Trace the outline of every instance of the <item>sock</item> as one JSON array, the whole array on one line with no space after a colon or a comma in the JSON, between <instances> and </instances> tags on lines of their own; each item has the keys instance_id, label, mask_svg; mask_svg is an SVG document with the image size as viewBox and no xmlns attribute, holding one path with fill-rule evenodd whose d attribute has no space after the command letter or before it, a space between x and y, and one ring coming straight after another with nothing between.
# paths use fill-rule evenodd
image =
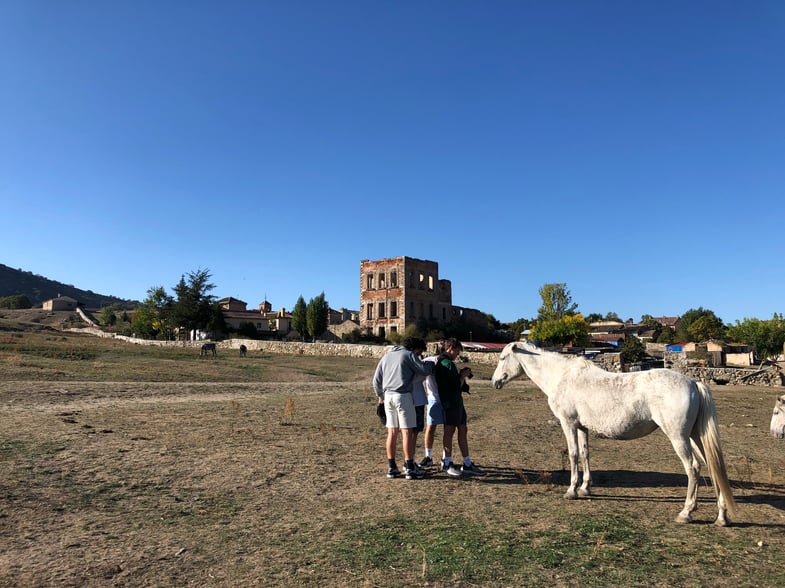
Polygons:
<instances>
[{"instance_id":1,"label":"sock","mask_svg":"<svg viewBox=\"0 0 785 588\"><path fill-rule=\"evenodd\" d=\"M452 457L450 456L444 456L442 462L443 460L443 464L445 467L449 467L452 463Z\"/></svg>"},{"instance_id":2,"label":"sock","mask_svg":"<svg viewBox=\"0 0 785 588\"><path fill-rule=\"evenodd\" d=\"M430 448L426 448L425 451L425 457L428 458L432 458L432 449Z\"/></svg>"},{"instance_id":3,"label":"sock","mask_svg":"<svg viewBox=\"0 0 785 588\"><path fill-rule=\"evenodd\" d=\"M410 470L414 470L415 469L414 460L406 460L405 463L405 468Z\"/></svg>"},{"instance_id":4,"label":"sock","mask_svg":"<svg viewBox=\"0 0 785 588\"><path fill-rule=\"evenodd\" d=\"M393 459L388 459L388 467L393 469L397 469L396 461L395 458L391 458Z\"/></svg>"},{"instance_id":5,"label":"sock","mask_svg":"<svg viewBox=\"0 0 785 588\"><path fill-rule=\"evenodd\" d=\"M471 466L472 462L469 456L465 456L463 460L464 465L468 467L469 466Z\"/></svg>"}]
</instances>

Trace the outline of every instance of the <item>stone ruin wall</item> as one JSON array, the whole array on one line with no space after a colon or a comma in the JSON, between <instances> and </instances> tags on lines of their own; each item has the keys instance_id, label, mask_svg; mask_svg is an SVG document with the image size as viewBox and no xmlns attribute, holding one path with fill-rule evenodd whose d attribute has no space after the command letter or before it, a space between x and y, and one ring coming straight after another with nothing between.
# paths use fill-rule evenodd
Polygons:
<instances>
[{"instance_id":1,"label":"stone ruin wall","mask_svg":"<svg viewBox=\"0 0 785 588\"><path fill-rule=\"evenodd\" d=\"M251 351L312 356L341 356L378 359L388 350L388 346L319 342L315 343L267 341L244 339L229 339L215 344L219 353L231 351L239 353L239 348L242 343ZM785 380L782 371L769 368L765 370L721 367L715 368L692 365L682 353L669 352L665 353L665 366L709 385L748 385L785 387ZM114 335L115 338L137 344L188 347L199 350L204 341L157 341ZM594 358L594 363L607 371L616 372L622 371L620 353L605 353ZM465 352L460 355L470 363L495 366L499 356L497 352ZM76 331L95 333L96 329L70 329Z\"/></svg>"}]
</instances>

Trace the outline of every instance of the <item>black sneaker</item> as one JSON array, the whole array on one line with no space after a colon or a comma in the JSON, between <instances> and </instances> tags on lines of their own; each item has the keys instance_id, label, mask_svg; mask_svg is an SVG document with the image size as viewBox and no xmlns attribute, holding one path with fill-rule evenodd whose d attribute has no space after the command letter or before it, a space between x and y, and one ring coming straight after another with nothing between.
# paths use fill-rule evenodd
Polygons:
<instances>
[{"instance_id":1,"label":"black sneaker","mask_svg":"<svg viewBox=\"0 0 785 588\"><path fill-rule=\"evenodd\" d=\"M471 461L470 465L463 465L461 469L463 474L481 476L486 475L486 472L482 470Z\"/></svg>"},{"instance_id":2,"label":"black sneaker","mask_svg":"<svg viewBox=\"0 0 785 588\"><path fill-rule=\"evenodd\" d=\"M388 468L387 477L388 478L392 479L393 478L397 478L401 476L401 474L400 470L396 467L394 468Z\"/></svg>"},{"instance_id":3,"label":"black sneaker","mask_svg":"<svg viewBox=\"0 0 785 588\"><path fill-rule=\"evenodd\" d=\"M433 459L430 457L426 457L419 462L419 466L425 468L425 467L429 467L434 465Z\"/></svg>"},{"instance_id":4,"label":"black sneaker","mask_svg":"<svg viewBox=\"0 0 785 588\"><path fill-rule=\"evenodd\" d=\"M414 469L404 468L405 478L408 480L422 479L425 475L423 470L421 469L415 464Z\"/></svg>"}]
</instances>

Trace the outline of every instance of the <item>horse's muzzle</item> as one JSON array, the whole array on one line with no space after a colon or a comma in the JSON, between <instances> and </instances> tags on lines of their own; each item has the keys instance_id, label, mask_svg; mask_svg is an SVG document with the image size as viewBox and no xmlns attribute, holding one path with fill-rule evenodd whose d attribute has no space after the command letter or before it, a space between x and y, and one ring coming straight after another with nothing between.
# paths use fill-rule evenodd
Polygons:
<instances>
[{"instance_id":1,"label":"horse's muzzle","mask_svg":"<svg viewBox=\"0 0 785 588\"><path fill-rule=\"evenodd\" d=\"M507 374L503 374L501 378L494 381L493 382L494 387L497 389L502 389L507 379Z\"/></svg>"}]
</instances>

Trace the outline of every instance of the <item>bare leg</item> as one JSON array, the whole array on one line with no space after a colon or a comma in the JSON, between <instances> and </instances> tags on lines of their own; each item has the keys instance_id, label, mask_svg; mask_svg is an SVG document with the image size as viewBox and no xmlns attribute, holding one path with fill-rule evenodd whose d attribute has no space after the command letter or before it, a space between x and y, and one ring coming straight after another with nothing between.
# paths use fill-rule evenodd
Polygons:
<instances>
[{"instance_id":1,"label":"bare leg","mask_svg":"<svg viewBox=\"0 0 785 588\"><path fill-rule=\"evenodd\" d=\"M458 445L464 458L469 456L468 438L466 425L459 425L457 428L457 437Z\"/></svg>"},{"instance_id":2,"label":"bare leg","mask_svg":"<svg viewBox=\"0 0 785 588\"><path fill-rule=\"evenodd\" d=\"M456 430L456 426L450 425L444 425L443 440L443 453L444 459L448 458L452 459L452 454L453 436Z\"/></svg>"},{"instance_id":3,"label":"bare leg","mask_svg":"<svg viewBox=\"0 0 785 588\"><path fill-rule=\"evenodd\" d=\"M399 432L399 428L387 428L388 433L386 443L387 459L395 459L397 450L397 440Z\"/></svg>"},{"instance_id":4,"label":"bare leg","mask_svg":"<svg viewBox=\"0 0 785 588\"><path fill-rule=\"evenodd\" d=\"M415 446L417 433L416 429L412 428L410 429L402 429L403 435L403 447L404 459L407 461L414 460L415 452Z\"/></svg>"},{"instance_id":5,"label":"bare leg","mask_svg":"<svg viewBox=\"0 0 785 588\"><path fill-rule=\"evenodd\" d=\"M424 436L424 445L425 449L430 449L432 450L434 442L435 434L435 425L426 425Z\"/></svg>"}]
</instances>

